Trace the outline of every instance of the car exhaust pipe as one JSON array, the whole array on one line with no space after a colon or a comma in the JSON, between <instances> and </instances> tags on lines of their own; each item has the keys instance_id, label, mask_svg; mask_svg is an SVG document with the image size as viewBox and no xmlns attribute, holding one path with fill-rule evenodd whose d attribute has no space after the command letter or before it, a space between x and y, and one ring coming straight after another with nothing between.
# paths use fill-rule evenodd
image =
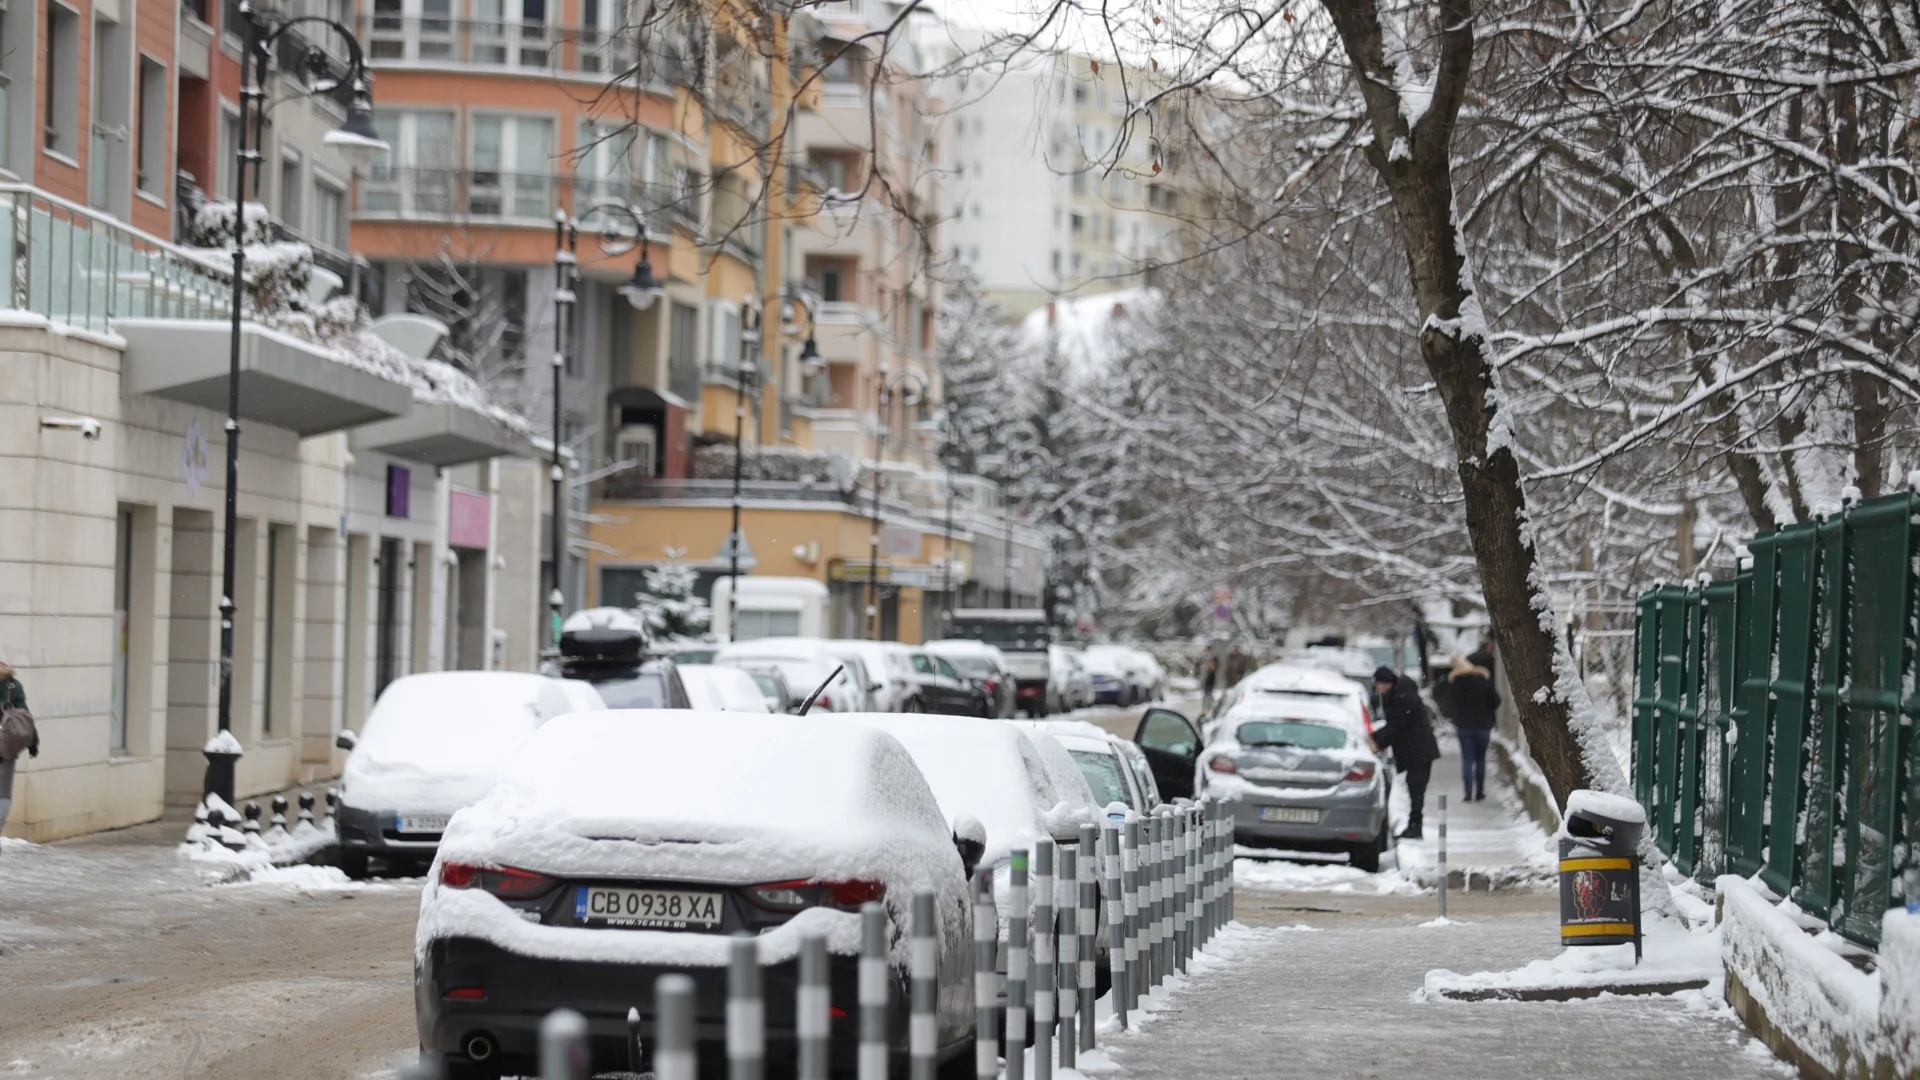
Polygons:
<instances>
[{"instance_id":1,"label":"car exhaust pipe","mask_svg":"<svg viewBox=\"0 0 1920 1080\"><path fill-rule=\"evenodd\" d=\"M493 1037L489 1033L477 1032L466 1035L461 1044L464 1055L473 1063L483 1063L494 1057L497 1048Z\"/></svg>"}]
</instances>

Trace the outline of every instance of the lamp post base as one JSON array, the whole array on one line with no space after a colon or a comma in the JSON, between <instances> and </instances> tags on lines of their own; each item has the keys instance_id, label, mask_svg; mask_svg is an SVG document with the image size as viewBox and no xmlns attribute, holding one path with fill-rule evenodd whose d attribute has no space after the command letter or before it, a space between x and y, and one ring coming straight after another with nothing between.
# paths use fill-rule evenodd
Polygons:
<instances>
[{"instance_id":1,"label":"lamp post base","mask_svg":"<svg viewBox=\"0 0 1920 1080\"><path fill-rule=\"evenodd\" d=\"M242 754L237 752L206 750L204 754L208 762L203 790L207 796L216 796L230 807L235 803L236 764Z\"/></svg>"}]
</instances>

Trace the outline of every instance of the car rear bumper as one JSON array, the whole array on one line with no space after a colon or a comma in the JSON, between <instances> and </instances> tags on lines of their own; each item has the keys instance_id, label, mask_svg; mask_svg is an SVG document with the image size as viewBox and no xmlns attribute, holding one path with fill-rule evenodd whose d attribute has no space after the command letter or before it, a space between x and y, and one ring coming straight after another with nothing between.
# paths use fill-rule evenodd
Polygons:
<instances>
[{"instance_id":1,"label":"car rear bumper","mask_svg":"<svg viewBox=\"0 0 1920 1080\"><path fill-rule=\"evenodd\" d=\"M1261 793L1246 784L1231 803L1236 842L1300 842L1342 845L1371 841L1378 836L1386 815L1386 808L1369 795L1326 796L1299 798ZM1261 811L1270 808L1312 809L1320 814L1316 822L1280 822L1263 819Z\"/></svg>"},{"instance_id":2,"label":"car rear bumper","mask_svg":"<svg viewBox=\"0 0 1920 1080\"><path fill-rule=\"evenodd\" d=\"M402 858L431 861L437 851L441 834L419 834L419 839L405 838L394 829L399 813L391 810L363 810L342 802L335 810L335 826L340 848L346 852L387 859Z\"/></svg>"},{"instance_id":3,"label":"car rear bumper","mask_svg":"<svg viewBox=\"0 0 1920 1080\"><path fill-rule=\"evenodd\" d=\"M727 977L726 969L556 960L517 955L481 939L454 937L432 941L415 974L416 1018L420 1045L427 1050L465 1057L476 1036L485 1036L495 1047L488 1067L498 1064L510 1075L517 1068L532 1076L537 1067L539 1025L552 1010L565 1007L581 1013L587 1019L593 1072L627 1068L628 1010L639 1009L644 1044L654 1045L655 982L663 974L686 974L695 986L695 1037L704 1058L717 1061L724 1054ZM829 958L832 1057L834 1070L853 1070L858 1030L858 958L838 955ZM794 1056L797 960L762 967L767 1057L777 1060ZM890 1041L897 1055L905 1053L907 1024L905 974L895 970L890 989ZM944 1055L959 1052L972 1020L970 1007L965 1014L946 1017ZM485 992L482 1000L451 999L448 991L473 986ZM971 987L953 1000L971 1002Z\"/></svg>"}]
</instances>

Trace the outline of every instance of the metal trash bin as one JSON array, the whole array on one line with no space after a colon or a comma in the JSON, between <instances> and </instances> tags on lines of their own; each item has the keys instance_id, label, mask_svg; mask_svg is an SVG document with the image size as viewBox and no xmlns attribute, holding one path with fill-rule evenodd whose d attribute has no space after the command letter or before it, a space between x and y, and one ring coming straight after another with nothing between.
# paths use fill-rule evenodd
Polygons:
<instances>
[{"instance_id":1,"label":"metal trash bin","mask_svg":"<svg viewBox=\"0 0 1920 1080\"><path fill-rule=\"evenodd\" d=\"M1562 945L1567 946L1598 946L1633 943L1637 965L1643 952L1638 849L1646 821L1638 806L1622 798L1583 791L1573 793L1559 836L1559 869Z\"/></svg>"}]
</instances>

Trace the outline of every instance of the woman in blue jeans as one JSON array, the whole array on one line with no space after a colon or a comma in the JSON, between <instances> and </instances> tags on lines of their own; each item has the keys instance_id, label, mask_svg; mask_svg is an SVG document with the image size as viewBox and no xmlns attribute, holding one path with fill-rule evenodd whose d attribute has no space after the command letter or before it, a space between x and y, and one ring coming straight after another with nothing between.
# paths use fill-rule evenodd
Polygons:
<instances>
[{"instance_id":1,"label":"woman in blue jeans","mask_svg":"<svg viewBox=\"0 0 1920 1080\"><path fill-rule=\"evenodd\" d=\"M1469 801L1482 801L1485 797L1485 761L1501 699L1492 680L1493 657L1483 652L1475 652L1464 659L1454 655L1452 670L1448 677L1453 716L1461 751L1464 798Z\"/></svg>"}]
</instances>

